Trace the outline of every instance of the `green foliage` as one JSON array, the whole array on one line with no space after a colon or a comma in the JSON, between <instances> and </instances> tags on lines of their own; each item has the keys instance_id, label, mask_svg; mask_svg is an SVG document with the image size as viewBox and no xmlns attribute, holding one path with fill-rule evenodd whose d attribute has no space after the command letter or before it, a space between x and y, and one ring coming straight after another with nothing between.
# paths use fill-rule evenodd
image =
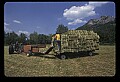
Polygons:
<instances>
[{"instance_id":1,"label":"green foliage","mask_svg":"<svg viewBox=\"0 0 120 82\"><path fill-rule=\"evenodd\" d=\"M32 33L30 35L30 43L33 44L37 44L38 42L38 33L36 32Z\"/></svg>"},{"instance_id":2,"label":"green foliage","mask_svg":"<svg viewBox=\"0 0 120 82\"><path fill-rule=\"evenodd\" d=\"M7 45L11 44L12 43L16 43L14 42L18 41L18 36L15 32L7 33L4 32L4 44Z\"/></svg>"},{"instance_id":3,"label":"green foliage","mask_svg":"<svg viewBox=\"0 0 120 82\"><path fill-rule=\"evenodd\" d=\"M22 43L26 41L26 35L23 33L21 33L18 40L19 43Z\"/></svg>"},{"instance_id":4,"label":"green foliage","mask_svg":"<svg viewBox=\"0 0 120 82\"><path fill-rule=\"evenodd\" d=\"M39 34L39 38L37 39L39 39L39 43L45 44L47 39L47 36L43 34Z\"/></svg>"},{"instance_id":5,"label":"green foliage","mask_svg":"<svg viewBox=\"0 0 120 82\"><path fill-rule=\"evenodd\" d=\"M28 44L50 44L51 42L52 34L47 35L41 34L36 33L38 32L34 32L29 35L30 39L28 39L26 35L27 34L22 33L18 36L15 32L8 33L4 32L4 45L10 45L11 43L15 43L17 40L19 43ZM27 38L27 40L25 39Z\"/></svg>"},{"instance_id":6,"label":"green foliage","mask_svg":"<svg viewBox=\"0 0 120 82\"><path fill-rule=\"evenodd\" d=\"M68 27L63 25L64 24L60 24L59 26L58 24L58 27L56 31L56 33L60 33L60 34L68 31Z\"/></svg>"}]
</instances>

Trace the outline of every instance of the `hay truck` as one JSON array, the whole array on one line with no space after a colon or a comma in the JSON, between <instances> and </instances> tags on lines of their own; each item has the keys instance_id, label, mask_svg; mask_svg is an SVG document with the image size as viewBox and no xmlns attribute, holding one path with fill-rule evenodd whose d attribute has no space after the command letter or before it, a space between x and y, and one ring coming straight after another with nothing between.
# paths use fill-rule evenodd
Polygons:
<instances>
[{"instance_id":1,"label":"hay truck","mask_svg":"<svg viewBox=\"0 0 120 82\"><path fill-rule=\"evenodd\" d=\"M41 54L47 54L51 51L53 50L54 53L56 53L56 55L54 55L62 59L66 59L68 56L69 55L65 53L73 53L73 56L77 51L77 53L82 52L87 52L87 54L91 56L95 50L99 50L99 37L100 39L99 35L96 35L98 34L92 31L82 30L70 30L66 32L61 34L60 35L61 39L60 37L61 43L60 41L61 48L60 46L60 50L59 52L57 42L54 42L54 46L50 47L48 50ZM15 49L13 45L10 45L9 48L9 54L12 54L16 49L16 52L23 52L27 54L27 56L33 55L33 53L42 53L39 50L39 48L44 48L47 46L43 45L24 45L23 48L21 44L20 47L16 48Z\"/></svg>"},{"instance_id":2,"label":"hay truck","mask_svg":"<svg viewBox=\"0 0 120 82\"><path fill-rule=\"evenodd\" d=\"M100 39L99 35L96 35L98 34L92 31L82 30L70 30L66 32L61 34L60 37L61 35L61 49L62 50L58 51L58 48L56 43L54 48L53 49L53 50L61 59L65 59L67 58L67 54L64 53L68 52L74 52L72 53L76 52L80 53L78 52L87 52L87 54L91 56L95 50L99 50L99 37Z\"/></svg>"}]
</instances>

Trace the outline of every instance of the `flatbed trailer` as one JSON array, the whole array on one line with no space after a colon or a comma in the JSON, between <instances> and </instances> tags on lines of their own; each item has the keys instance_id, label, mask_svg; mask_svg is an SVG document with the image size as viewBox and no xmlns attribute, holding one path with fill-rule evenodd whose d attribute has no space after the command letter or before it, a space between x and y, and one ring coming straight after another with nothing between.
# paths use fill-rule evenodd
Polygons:
<instances>
[{"instance_id":1,"label":"flatbed trailer","mask_svg":"<svg viewBox=\"0 0 120 82\"><path fill-rule=\"evenodd\" d=\"M47 54L51 51L52 51L57 54L54 54L58 56L56 57L60 57L62 59L66 59L68 55L66 53L72 52L71 53L87 52L91 57L94 51L95 53L95 50L99 50L99 37L100 39L99 35L96 35L98 34L92 31L80 30L70 30L66 32L61 34L60 35L61 39L60 37L60 43L61 47L60 48L60 52L58 49L58 45L56 41L54 41L54 46L49 47L48 50L47 50L43 53L41 52L39 48L46 48L46 45L45 44L29 45L23 45L23 47L22 51L27 54L27 56L33 55L34 53L38 53ZM9 52L11 52L12 54L13 50L12 47L14 46L10 46L9 48ZM19 49L18 50L19 52ZM21 52L21 49L20 50Z\"/></svg>"},{"instance_id":2,"label":"flatbed trailer","mask_svg":"<svg viewBox=\"0 0 120 82\"><path fill-rule=\"evenodd\" d=\"M66 32L61 34L60 33L61 40L59 41L61 41L60 45L61 45L60 51L59 52L57 43L53 44L56 46L53 48L53 50L56 54L57 55L62 59L66 59L68 56L69 55L65 53L79 53L84 52L91 56L94 54L92 53L96 51L94 50L99 50L99 38L100 38L98 34L92 31L82 30L70 30Z\"/></svg>"}]
</instances>

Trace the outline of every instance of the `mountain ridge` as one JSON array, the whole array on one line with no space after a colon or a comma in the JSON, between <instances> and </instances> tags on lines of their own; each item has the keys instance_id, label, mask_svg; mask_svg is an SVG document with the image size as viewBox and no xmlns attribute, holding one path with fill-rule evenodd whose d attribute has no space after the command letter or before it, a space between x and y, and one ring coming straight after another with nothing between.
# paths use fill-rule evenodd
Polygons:
<instances>
[{"instance_id":1,"label":"mountain ridge","mask_svg":"<svg viewBox=\"0 0 120 82\"><path fill-rule=\"evenodd\" d=\"M115 43L115 29L116 25L115 21L115 17L111 16L101 16L100 18L94 19L90 19L87 23L82 26L79 27L75 30L92 30L97 33L98 33L98 34L100 37L100 42L103 43Z\"/></svg>"}]
</instances>

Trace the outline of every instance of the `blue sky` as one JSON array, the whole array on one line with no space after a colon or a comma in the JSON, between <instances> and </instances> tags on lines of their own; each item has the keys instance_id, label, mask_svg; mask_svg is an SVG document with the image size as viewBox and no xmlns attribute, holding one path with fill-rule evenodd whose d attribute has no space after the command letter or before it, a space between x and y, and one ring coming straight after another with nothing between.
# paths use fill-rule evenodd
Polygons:
<instances>
[{"instance_id":1,"label":"blue sky","mask_svg":"<svg viewBox=\"0 0 120 82\"><path fill-rule=\"evenodd\" d=\"M34 31L40 34L45 34L47 35L52 33L52 34L56 32L56 29L59 24L64 24L62 25L68 26L69 29L75 29L80 26L84 25L89 20L94 18L98 18L101 16L105 15L110 16L114 16L114 18L116 14L115 11L115 3L113 2L6 2L4 5L4 30L7 32L11 32L13 31L18 34L23 33L24 33L27 35L34 32Z\"/></svg>"}]
</instances>

